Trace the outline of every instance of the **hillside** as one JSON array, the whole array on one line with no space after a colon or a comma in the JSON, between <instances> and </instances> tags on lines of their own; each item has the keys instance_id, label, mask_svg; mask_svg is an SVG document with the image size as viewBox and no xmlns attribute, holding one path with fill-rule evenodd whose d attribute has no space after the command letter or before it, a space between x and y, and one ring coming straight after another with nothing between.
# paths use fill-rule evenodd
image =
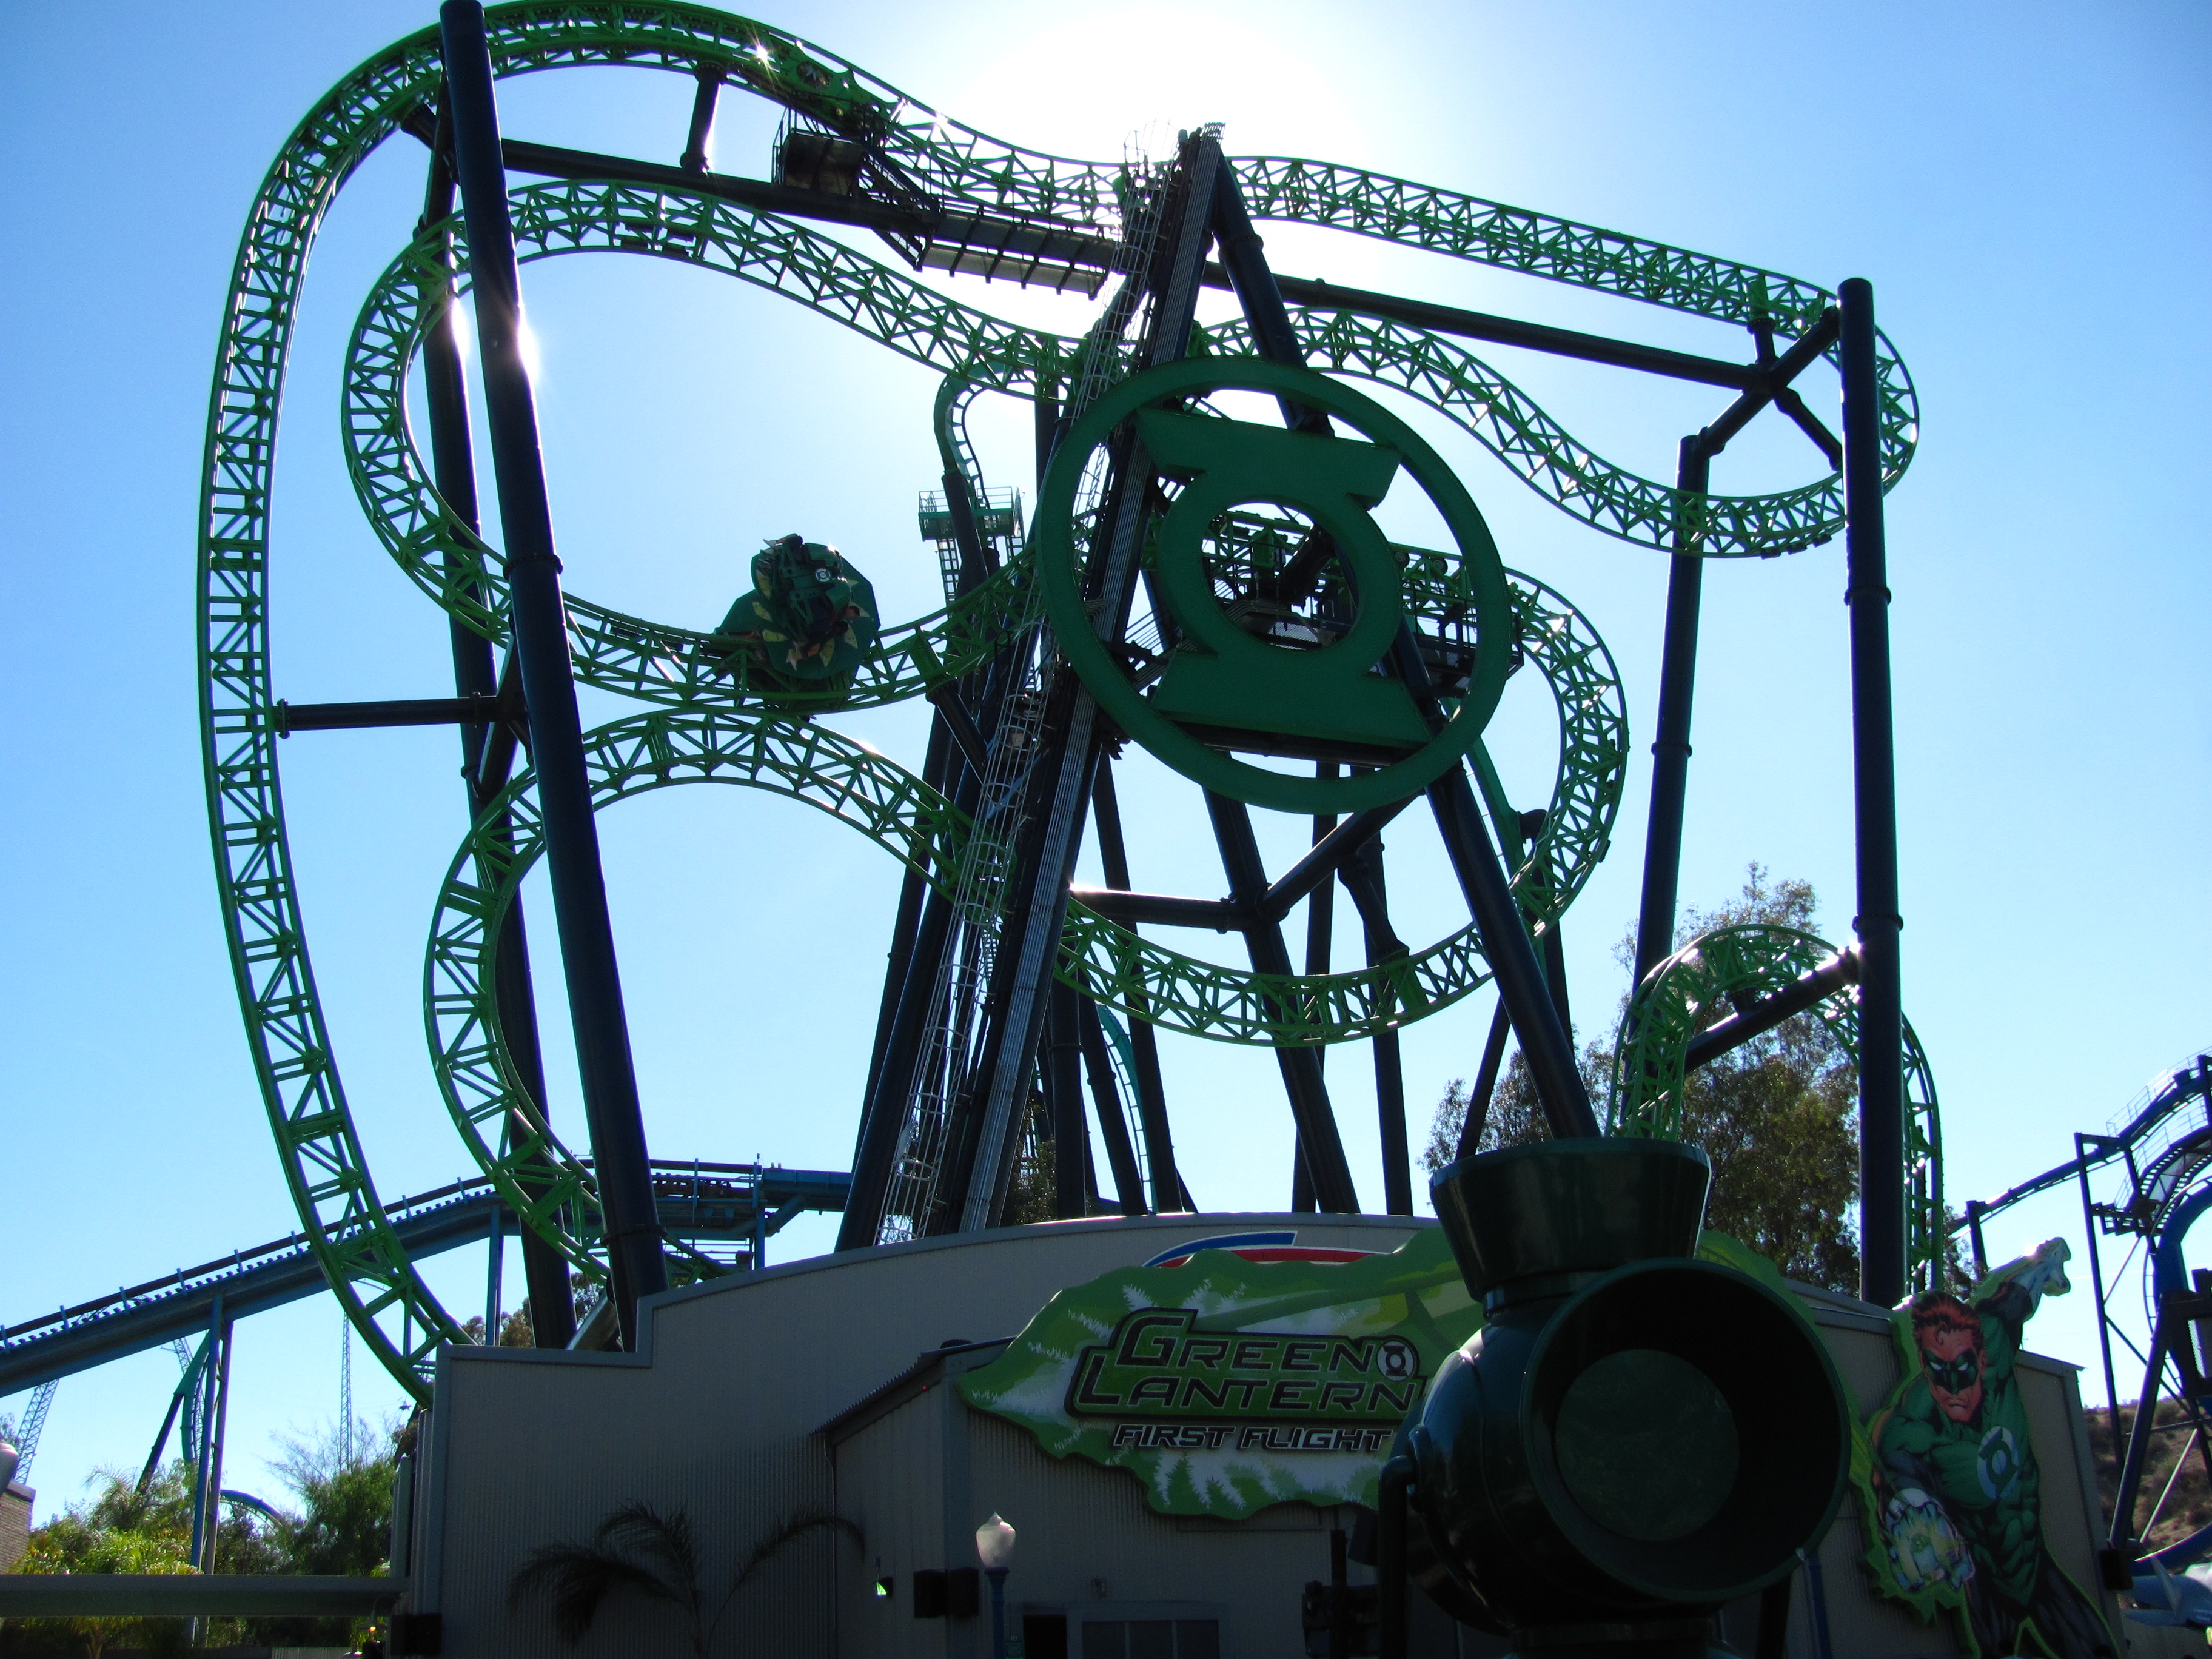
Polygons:
<instances>
[{"instance_id":1,"label":"hillside","mask_svg":"<svg viewBox=\"0 0 2212 1659\"><path fill-rule=\"evenodd\" d=\"M2212 1479L2208 1479L2205 1452L2193 1443L2186 1411L2170 1399L2160 1405L2137 1507L2138 1524L2155 1514L2146 1536L2153 1547L2164 1547L2212 1523ZM2100 1407L2086 1412L2088 1439L2097 1467L2100 1498L2106 1516L2109 1516L2118 1482L2118 1468L2136 1413L2134 1407L2122 1406L2119 1415L2120 1445L2115 1449L2108 1410ZM2187 1462L2176 1480L2176 1460L2185 1452Z\"/></svg>"}]
</instances>

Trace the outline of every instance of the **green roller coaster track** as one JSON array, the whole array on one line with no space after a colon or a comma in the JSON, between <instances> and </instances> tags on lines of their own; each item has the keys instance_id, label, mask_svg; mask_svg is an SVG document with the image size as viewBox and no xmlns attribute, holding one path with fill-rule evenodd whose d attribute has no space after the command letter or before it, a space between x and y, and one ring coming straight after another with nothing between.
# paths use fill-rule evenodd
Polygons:
<instances>
[{"instance_id":1,"label":"green roller coaster track","mask_svg":"<svg viewBox=\"0 0 2212 1659\"><path fill-rule=\"evenodd\" d=\"M434 915L425 969L425 1016L439 1087L465 1146L515 1209L594 1280L601 1271L586 1241L600 1235L589 1170L545 1124L510 1060L499 1023L492 962L501 918L544 848L530 774L523 774L480 815L451 865ZM659 788L702 781L763 789L815 806L871 839L951 896L971 825L940 793L879 753L818 724L726 710L660 711L617 721L587 734L586 752L597 808ZM1477 989L1489 977L1471 927L1418 954L1344 975L1274 976L1217 966L1158 946L1073 903L1058 972L1102 1003L1166 1029L1233 1042L1320 1044L1364 1037L1423 1018ZM1512 579L1533 659L1549 672L1569 734L1548 817L1564 828L1546 836L1517 877L1522 902L1545 923L1563 910L1597 863L1618 799L1626 731L1615 680L1592 670L1603 648L1547 590L1517 574ZM1553 859L1553 886L1536 878Z\"/></svg>"},{"instance_id":2,"label":"green roller coaster track","mask_svg":"<svg viewBox=\"0 0 2212 1659\"><path fill-rule=\"evenodd\" d=\"M1716 930L1695 939L1652 970L1625 1010L1616 1044L1607 1133L1680 1138L1684 1127L1686 1060L1690 1042L1698 1032L1734 1011L1736 998L1771 995L1837 954L1836 947L1807 933L1755 923ZM1940 1120L1932 1069L1908 1020L1904 1026L1905 1099L1906 1107L1907 1264L1911 1282L1917 1288L1940 1288L1952 1230L1942 1192ZM1814 1011L1856 1066L1858 1054L1858 1016L1855 989L1846 986L1814 1004Z\"/></svg>"},{"instance_id":3,"label":"green roller coaster track","mask_svg":"<svg viewBox=\"0 0 2212 1659\"><path fill-rule=\"evenodd\" d=\"M249 213L226 304L210 412L199 528L202 725L210 826L232 961L264 1099L306 1234L349 1316L384 1364L420 1396L436 1345L465 1339L417 1275L383 1212L353 1125L308 956L283 808L268 632L269 514L277 418L303 274L323 215L361 161L439 95L437 32L426 29L372 57L311 109L275 159ZM609 64L714 75L868 146L884 190L938 208L1040 218L1119 242L1134 187L1127 169L1027 151L958 124L830 53L769 26L693 5L551 0L492 8L486 21L497 76ZM526 258L603 248L688 260L774 289L973 386L1028 397L1079 365L1081 343L988 317L799 226L678 191L636 185L562 184L514 191L517 237ZM1254 217L1337 228L1789 337L1809 328L1832 296L1794 278L1422 185L1310 161L1255 157L1233 163ZM1294 317L1315 366L1399 387L1438 409L1560 509L1620 539L1660 549L1693 521L1707 556L1770 555L1819 544L1841 526L1838 477L1767 495L1689 497L1605 462L1455 341L1339 312ZM425 480L404 423L406 367L448 285L449 222L416 236L369 296L346 362L345 437L356 486L379 535L418 586L480 634L503 638L504 581ZM1480 957L1463 933L1402 965L1389 984L1357 974L1268 988L1306 1023L1258 1017L1253 976L1197 964L1080 911L1062 948L1061 973L1115 1006L1137 986L1153 1020L1230 1041L1336 1041L1431 1011L1481 983ZM1534 854L1554 878L1521 888L1540 926L1569 903L1606 848L1626 749L1619 687L1601 644L1559 597L1534 584L1516 588L1523 649L1552 680L1564 743L1553 820ZM714 678L698 659L699 633L570 601L577 677L659 708L668 730L771 729L775 706L742 681ZM1029 586L1018 560L955 607L884 632L883 649L841 703L885 702L959 673L1032 624ZM1890 483L1910 465L1917 406L1901 361L1882 343L1881 442ZM1439 556L1415 555L1410 572L1430 611L1447 603L1451 574ZM1214 331L1209 349L1240 349L1241 325ZM954 453L975 488L972 454L955 433Z\"/></svg>"}]
</instances>

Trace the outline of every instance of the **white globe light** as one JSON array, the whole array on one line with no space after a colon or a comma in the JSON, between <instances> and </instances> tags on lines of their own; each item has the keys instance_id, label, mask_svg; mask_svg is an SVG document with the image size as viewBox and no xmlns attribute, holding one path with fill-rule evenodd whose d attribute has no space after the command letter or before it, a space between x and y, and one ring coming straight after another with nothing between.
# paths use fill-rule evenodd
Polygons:
<instances>
[{"instance_id":1,"label":"white globe light","mask_svg":"<svg viewBox=\"0 0 2212 1659\"><path fill-rule=\"evenodd\" d=\"M977 1529L975 1536L979 1559L986 1569L995 1571L1006 1569L1011 1561L1017 1539L1016 1529L994 1511Z\"/></svg>"}]
</instances>

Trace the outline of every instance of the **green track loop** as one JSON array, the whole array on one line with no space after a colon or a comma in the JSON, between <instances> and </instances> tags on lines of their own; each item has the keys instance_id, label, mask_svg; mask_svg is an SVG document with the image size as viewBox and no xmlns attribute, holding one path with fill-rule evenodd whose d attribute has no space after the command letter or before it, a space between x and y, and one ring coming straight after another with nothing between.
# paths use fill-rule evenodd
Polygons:
<instances>
[{"instance_id":1,"label":"green track loop","mask_svg":"<svg viewBox=\"0 0 2212 1659\"><path fill-rule=\"evenodd\" d=\"M1771 995L1837 954L1836 947L1810 934L1784 927L1754 924L1716 930L1693 940L1651 970L1626 1009L1617 1037L1607 1133L1677 1139L1682 1134L1685 1060L1689 1042L1699 1031L1733 1012L1735 997ZM1940 1114L1932 1071L1909 1021L1904 1026L1905 1094L1907 1115L1907 1263L1911 1284L1922 1289L1939 1285L1950 1231L1942 1188ZM1822 1000L1813 1009L1856 1065L1859 1053L1856 990L1846 988Z\"/></svg>"},{"instance_id":2,"label":"green track loop","mask_svg":"<svg viewBox=\"0 0 2212 1659\"><path fill-rule=\"evenodd\" d=\"M825 236L714 200L625 185L562 185L526 186L512 193L518 252L526 261L581 252L634 252L720 270L792 298L909 358L987 389L1026 393L1056 377L1079 343L1015 325L951 300ZM343 422L349 473L376 534L419 587L481 633L504 638L505 579L431 485L407 425L407 367L445 292L451 222L427 228L386 272L366 301L347 354ZM1452 420L1540 495L1601 532L1638 545L1671 550L1686 508L1678 491L1604 461L1460 343L1411 327L1342 313L1292 313L1311 362L1410 393ZM607 690L666 706L743 702L750 688L720 678L699 653L706 631L656 624L570 596L571 633L579 678ZM921 663L932 657L958 676L1029 621L1028 585L1011 568L952 609L888 629L849 692L817 700L821 705L865 706L913 696L927 688ZM1821 544L1842 528L1840 477L1833 474L1795 489L1752 496L1709 495L1697 509L1707 556L1765 556ZM1884 402L1884 453L1893 483L1910 459L1913 410L1907 384ZM1213 349L1234 356L1249 342L1241 322L1210 331ZM778 690L780 706L800 707L804 700ZM976 488L970 454L957 457Z\"/></svg>"},{"instance_id":3,"label":"green track loop","mask_svg":"<svg viewBox=\"0 0 2212 1659\"><path fill-rule=\"evenodd\" d=\"M508 1060L497 1017L493 957L501 918L544 846L530 773L520 775L481 816L449 867L432 923L424 977L425 1019L440 1091L470 1153L521 1216L591 1278L602 1273L591 1243L601 1232L589 1170L545 1125ZM955 884L970 824L940 793L877 751L817 724L729 710L653 711L589 732L586 750L596 808L679 783L709 782L763 789L817 807L866 836L944 891ZM1162 1028L1231 1042L1322 1043L1366 1036L1422 1018L1474 990L1489 977L1471 927L1415 957L1340 975L1275 977L1218 966L1165 950L1076 904L1072 904L1058 973L1124 1013L1139 1006ZM1615 705L1607 722L1588 721L1563 754L1553 814L1561 830L1546 837L1522 875L1522 897L1533 906L1547 890L1529 881L1539 857L1558 860L1547 921L1569 903L1601 856L1626 751L1626 723ZM1545 594L1521 578L1515 591L1534 627L1555 645L1538 659L1563 665L1554 695L1604 708L1618 684L1596 673L1602 643L1575 637L1572 613L1547 606ZM1591 754L1613 760L1611 779L1577 775L1570 762ZM1575 843L1573 825L1597 831Z\"/></svg>"},{"instance_id":4,"label":"green track loop","mask_svg":"<svg viewBox=\"0 0 2212 1659\"><path fill-rule=\"evenodd\" d=\"M209 419L198 533L201 720L212 846L232 962L264 1105L303 1229L341 1303L374 1354L420 1400L437 1345L466 1339L416 1273L380 1203L353 1123L314 982L282 804L268 633L269 516L277 419L301 283L322 218L354 169L440 92L440 40L425 28L369 58L315 104L276 156L248 214L225 307ZM622 64L688 77L707 70L873 149L893 191L951 209L1049 217L1115 242L1133 186L1128 169L1027 151L958 124L831 53L769 26L702 7L644 0L530 0L490 9L486 27L495 75ZM1081 363L1080 346L963 307L811 232L685 197L623 185L550 185L517 192L519 235L539 253L617 247L714 264L805 301L915 360L1017 395ZM1808 283L1424 185L1311 161L1267 158L1235 162L1255 217L1328 226L1741 325L1771 317L1783 342L1808 325L1827 295ZM1523 397L1454 343L1354 317L1305 313L1298 321L1321 366L1401 386L1444 410L1548 498L1610 534L1665 548L1685 505L1575 445ZM453 526L405 443L404 387L433 245L418 242L357 338L346 377L348 446L379 534L425 590L487 635L503 632L496 562ZM1547 590L1544 614L1570 620L1553 684L1609 688L1568 725L1559 832L1547 835L1562 902L1588 874L1619 804L1619 694L1595 637ZM578 677L650 703L711 711L751 697L697 665L698 634L576 605ZM922 690L922 648L954 673L1034 621L1018 563L953 610L895 630L848 701L884 702ZM1833 533L1833 479L1780 495L1712 500L1708 553L1778 553ZM1153 946L1078 919L1062 969L1102 992L1167 974ZM1892 481L1910 459L1917 411L1901 364L1884 348L1883 445ZM1175 1018L1212 1036L1252 1027L1239 999L1194 989ZM1415 973L1403 990L1449 996L1480 982L1471 947L1430 984ZM1325 1012L1335 1030L1359 1024L1349 1006Z\"/></svg>"}]
</instances>

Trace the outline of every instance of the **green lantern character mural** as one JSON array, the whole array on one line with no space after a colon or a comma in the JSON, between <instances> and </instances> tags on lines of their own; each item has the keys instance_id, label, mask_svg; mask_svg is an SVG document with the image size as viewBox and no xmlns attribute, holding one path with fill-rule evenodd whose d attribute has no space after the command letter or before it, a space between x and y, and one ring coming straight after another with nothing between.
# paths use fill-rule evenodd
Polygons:
<instances>
[{"instance_id":1,"label":"green lantern character mural","mask_svg":"<svg viewBox=\"0 0 2212 1659\"><path fill-rule=\"evenodd\" d=\"M2045 1542L2041 1515L2042 1482L2015 1366L2027 1323L2044 1296L2067 1293L2068 1245L2057 1238L1988 1275L1962 1298L1943 1291L1924 1291L1893 1316L1904 1378L1871 1420L1854 1460L1864 1514L1873 1518L1867 1564L1881 1593L1906 1601L1926 1620L1947 1607L1960 1619L1962 1645L1974 1656L2047 1655L2052 1659L2090 1659L2118 1650L2099 1608L2055 1561Z\"/></svg>"}]
</instances>

